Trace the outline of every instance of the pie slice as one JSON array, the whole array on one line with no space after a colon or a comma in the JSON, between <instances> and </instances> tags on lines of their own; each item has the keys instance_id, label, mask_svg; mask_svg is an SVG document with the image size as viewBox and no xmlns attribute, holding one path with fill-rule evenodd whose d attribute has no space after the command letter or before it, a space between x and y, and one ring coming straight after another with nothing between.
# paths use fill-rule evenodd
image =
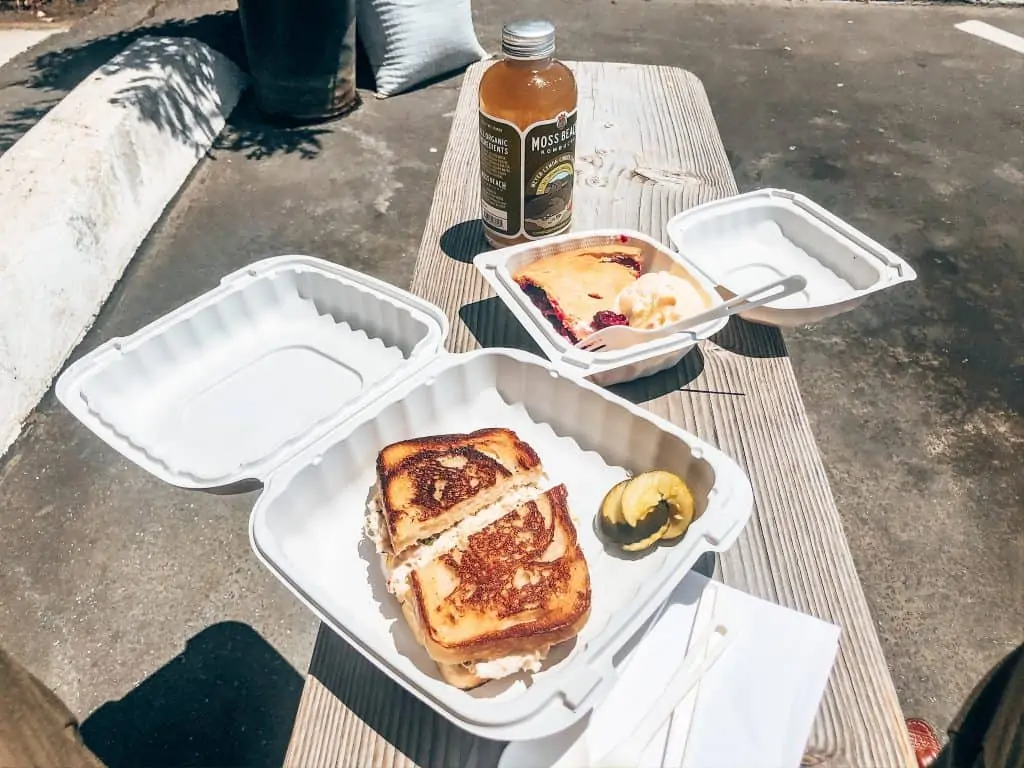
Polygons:
<instances>
[{"instance_id":1,"label":"pie slice","mask_svg":"<svg viewBox=\"0 0 1024 768\"><path fill-rule=\"evenodd\" d=\"M541 258L513 274L513 278L559 333L573 343L608 325L626 324L625 318L614 312L615 299L621 290L638 279L642 271L641 248L614 244L566 251Z\"/></svg>"}]
</instances>

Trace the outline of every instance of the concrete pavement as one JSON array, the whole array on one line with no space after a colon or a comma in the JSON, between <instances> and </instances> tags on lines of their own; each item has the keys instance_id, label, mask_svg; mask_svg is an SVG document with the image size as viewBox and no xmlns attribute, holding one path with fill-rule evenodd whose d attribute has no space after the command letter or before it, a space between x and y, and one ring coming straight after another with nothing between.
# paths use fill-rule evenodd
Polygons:
<instances>
[{"instance_id":1,"label":"concrete pavement","mask_svg":"<svg viewBox=\"0 0 1024 768\"><path fill-rule=\"evenodd\" d=\"M602 0L583 18L570 6L522 0L516 15L548 14L558 24L560 57L681 65L703 78L741 189L777 185L805 193L903 254L919 272L918 282L874 298L853 314L786 335L807 407L905 711L945 724L973 684L1020 639L1022 622L1022 482L1018 469L1024 450L1021 276L1024 272L1024 235L1019 214L1024 185L1024 56L958 31L953 25L974 17L1015 32L1016 12L963 7ZM253 670L270 665L283 702L295 688L287 665L304 672L316 622L255 562L244 529L253 497L209 496L170 489L127 463L84 431L48 395L0 467L0 618L4 645L56 689L82 717L150 680L121 710L150 706L183 648L229 619L246 623L258 632ZM385 101L368 98L360 111L340 123L285 132L268 129L253 117L250 101L239 107L219 148L203 163L144 245L80 350L132 330L214 284L221 275L256 257L298 251L323 256L406 285L427 211L459 84L457 78ZM190 34L238 57L241 43L226 3L169 1L111 6L0 74L0 146L16 137L16 119L59 97L90 58L112 55L140 23ZM495 0L474 3L481 41L492 50L508 10ZM206 657L189 679L200 692L230 689L225 671ZM256 762L272 762L288 719L264 714L251 720L271 733ZM193 756L209 757L197 740Z\"/></svg>"},{"instance_id":2,"label":"concrete pavement","mask_svg":"<svg viewBox=\"0 0 1024 768\"><path fill-rule=\"evenodd\" d=\"M21 26L8 28L0 26L0 66L4 65L14 57L36 45L51 35L64 30L60 28L55 28L51 26L39 28Z\"/></svg>"}]
</instances>

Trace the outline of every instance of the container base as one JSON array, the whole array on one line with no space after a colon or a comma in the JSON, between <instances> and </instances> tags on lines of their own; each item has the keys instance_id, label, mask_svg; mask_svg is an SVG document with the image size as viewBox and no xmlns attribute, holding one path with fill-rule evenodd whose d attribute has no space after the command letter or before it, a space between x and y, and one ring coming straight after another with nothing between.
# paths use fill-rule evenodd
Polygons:
<instances>
[{"instance_id":1,"label":"container base","mask_svg":"<svg viewBox=\"0 0 1024 768\"><path fill-rule=\"evenodd\" d=\"M325 101L323 89L304 89L293 84L275 82L270 84L261 82L256 85L256 103L261 115L271 123L287 128L333 121L343 118L356 111L363 103L353 83L351 89L331 94Z\"/></svg>"}]
</instances>

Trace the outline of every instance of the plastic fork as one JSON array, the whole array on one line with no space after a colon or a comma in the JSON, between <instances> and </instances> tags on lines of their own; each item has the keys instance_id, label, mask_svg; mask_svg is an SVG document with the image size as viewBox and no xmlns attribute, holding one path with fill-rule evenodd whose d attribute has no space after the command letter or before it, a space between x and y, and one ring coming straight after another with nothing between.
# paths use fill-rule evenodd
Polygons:
<instances>
[{"instance_id":1,"label":"plastic fork","mask_svg":"<svg viewBox=\"0 0 1024 768\"><path fill-rule=\"evenodd\" d=\"M590 352L622 349L644 342L680 332L772 302L803 290L806 286L806 280L803 276L793 275L778 280L754 290L728 300L722 305L682 320L654 329L639 329L626 326L610 326L587 336L576 344L576 348Z\"/></svg>"}]
</instances>

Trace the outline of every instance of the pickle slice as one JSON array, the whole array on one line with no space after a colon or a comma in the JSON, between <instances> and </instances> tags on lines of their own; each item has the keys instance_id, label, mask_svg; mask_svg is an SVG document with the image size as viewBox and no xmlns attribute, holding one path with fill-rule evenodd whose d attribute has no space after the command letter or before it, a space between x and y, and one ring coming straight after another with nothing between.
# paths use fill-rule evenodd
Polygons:
<instances>
[{"instance_id":1,"label":"pickle slice","mask_svg":"<svg viewBox=\"0 0 1024 768\"><path fill-rule=\"evenodd\" d=\"M610 523L605 517L601 517L601 530L604 535L627 551L634 551L649 546L662 537L671 523L667 505L661 505L635 528L625 523Z\"/></svg>"},{"instance_id":2,"label":"pickle slice","mask_svg":"<svg viewBox=\"0 0 1024 768\"><path fill-rule=\"evenodd\" d=\"M660 505L668 507L670 521L669 526L663 535L667 538L676 538L684 534L693 519L694 506L692 494L682 479L668 471L650 471L631 479L622 492L621 505L621 514L626 523L636 526L638 522L648 516Z\"/></svg>"},{"instance_id":3,"label":"pickle slice","mask_svg":"<svg viewBox=\"0 0 1024 768\"><path fill-rule=\"evenodd\" d=\"M686 533L692 521L692 513L688 516L671 516L669 525L662 537L669 540L678 538Z\"/></svg>"},{"instance_id":4,"label":"pickle slice","mask_svg":"<svg viewBox=\"0 0 1024 768\"><path fill-rule=\"evenodd\" d=\"M664 537L671 524L671 520L669 520L659 529L649 536L638 541L623 544L621 548L625 551L632 552L640 551L648 548ZM639 529L632 529L635 531Z\"/></svg>"},{"instance_id":5,"label":"pickle slice","mask_svg":"<svg viewBox=\"0 0 1024 768\"><path fill-rule=\"evenodd\" d=\"M675 539L685 534L693 520L694 514L694 503L692 494L687 486L683 484L681 493L668 503L672 508L670 514L672 519L669 528L663 536L667 539Z\"/></svg>"},{"instance_id":6,"label":"pickle slice","mask_svg":"<svg viewBox=\"0 0 1024 768\"><path fill-rule=\"evenodd\" d=\"M599 526L601 533L614 543L618 544L628 551L634 551L645 548L661 537L671 524L670 507L665 503L660 504L634 526L624 520L620 501L623 489L631 481L625 480L610 489L602 503L599 518Z\"/></svg>"},{"instance_id":7,"label":"pickle slice","mask_svg":"<svg viewBox=\"0 0 1024 768\"><path fill-rule=\"evenodd\" d=\"M604 498L601 505L600 512L602 522L606 521L612 524L620 524L625 522L621 513L621 503L622 493L626 485L630 482L628 478L613 486L607 493Z\"/></svg>"}]
</instances>

